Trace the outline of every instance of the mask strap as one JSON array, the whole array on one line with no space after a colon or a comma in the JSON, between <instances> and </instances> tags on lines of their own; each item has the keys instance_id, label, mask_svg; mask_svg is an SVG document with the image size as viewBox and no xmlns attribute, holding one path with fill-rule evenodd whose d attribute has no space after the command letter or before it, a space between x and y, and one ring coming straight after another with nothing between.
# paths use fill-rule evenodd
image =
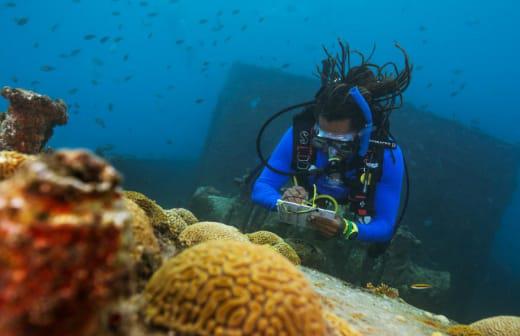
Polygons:
<instances>
[{"instance_id":1,"label":"mask strap","mask_svg":"<svg viewBox=\"0 0 520 336\"><path fill-rule=\"evenodd\" d=\"M372 113L370 108L366 100L361 93L358 87L354 85L349 91L349 95L353 98L355 102L362 111L365 120L365 124L363 128L360 133L360 147L358 153L359 157L364 157L368 151L369 142L373 125L372 122Z\"/></svg>"}]
</instances>

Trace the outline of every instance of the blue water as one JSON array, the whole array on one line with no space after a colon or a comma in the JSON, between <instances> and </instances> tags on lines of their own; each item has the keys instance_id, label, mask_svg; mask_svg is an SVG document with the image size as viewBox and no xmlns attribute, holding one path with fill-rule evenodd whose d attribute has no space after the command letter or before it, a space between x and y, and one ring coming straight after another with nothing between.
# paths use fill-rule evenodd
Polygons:
<instances>
[{"instance_id":1,"label":"blue water","mask_svg":"<svg viewBox=\"0 0 520 336\"><path fill-rule=\"evenodd\" d=\"M346 39L353 47L368 53L374 43L378 44L374 62L402 59L392 42L397 41L406 48L415 66L414 78L406 96L408 102L428 111L461 121L508 142L520 143L518 98L520 70L516 63L519 52L520 30L520 5L514 0L476 1L419 1L405 0L383 1L258 1L80 0L3 0L0 4L0 30L3 43L0 55L0 84L27 88L63 99L71 106L69 125L56 129L50 145L54 147L96 147L111 144L115 153L145 158L168 157L179 159L198 159L210 124L210 117L230 65L236 61L283 69L290 73L310 76L323 56L321 45L333 47L338 36ZM496 218L503 222L489 263L510 270L509 275L520 277L520 227L517 219L520 214L520 196L516 196L507 213ZM56 68L49 72L41 71L44 65ZM0 101L0 110L6 110L6 101ZM82 49L76 56L69 56L74 49ZM84 39L89 33L96 36L90 40Z\"/></svg>"}]
</instances>

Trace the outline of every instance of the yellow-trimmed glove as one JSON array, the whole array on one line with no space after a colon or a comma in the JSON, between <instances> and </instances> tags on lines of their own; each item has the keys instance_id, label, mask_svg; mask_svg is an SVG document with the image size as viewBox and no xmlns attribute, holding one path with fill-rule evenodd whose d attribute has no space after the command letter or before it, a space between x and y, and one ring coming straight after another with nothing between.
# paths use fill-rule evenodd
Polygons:
<instances>
[{"instance_id":1,"label":"yellow-trimmed glove","mask_svg":"<svg viewBox=\"0 0 520 336\"><path fill-rule=\"evenodd\" d=\"M349 240L353 240L357 238L359 232L357 224L353 221L343 218L343 224L341 228L341 233L343 237Z\"/></svg>"}]
</instances>

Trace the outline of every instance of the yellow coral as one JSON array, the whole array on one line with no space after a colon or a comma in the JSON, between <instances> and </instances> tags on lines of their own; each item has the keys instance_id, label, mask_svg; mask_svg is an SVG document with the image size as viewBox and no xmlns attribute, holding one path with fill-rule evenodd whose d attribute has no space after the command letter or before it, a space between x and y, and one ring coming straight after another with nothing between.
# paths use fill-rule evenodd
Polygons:
<instances>
[{"instance_id":1,"label":"yellow coral","mask_svg":"<svg viewBox=\"0 0 520 336\"><path fill-rule=\"evenodd\" d=\"M377 286L375 286L371 283L370 282L366 284L366 289L367 289L371 292L378 295L382 295L386 296L390 298L397 298L399 297L399 293L398 289L389 286L383 283Z\"/></svg>"},{"instance_id":2,"label":"yellow coral","mask_svg":"<svg viewBox=\"0 0 520 336\"><path fill-rule=\"evenodd\" d=\"M169 209L171 210L166 210L165 213L168 219L169 229L170 233L175 237L178 237L181 232L185 229L186 229L188 225L181 215L174 209Z\"/></svg>"},{"instance_id":3,"label":"yellow coral","mask_svg":"<svg viewBox=\"0 0 520 336\"><path fill-rule=\"evenodd\" d=\"M152 225L154 227L160 223L164 223L168 221L168 219L162 207L152 200L143 194L135 191L124 191L125 196L133 201L143 209L149 218Z\"/></svg>"},{"instance_id":4,"label":"yellow coral","mask_svg":"<svg viewBox=\"0 0 520 336\"><path fill-rule=\"evenodd\" d=\"M285 257L294 264L296 265L300 265L301 264L301 260L300 258L293 248L288 244L282 241L282 242L276 244L272 246L272 248Z\"/></svg>"},{"instance_id":5,"label":"yellow coral","mask_svg":"<svg viewBox=\"0 0 520 336\"><path fill-rule=\"evenodd\" d=\"M252 243L258 244L261 245L265 244L274 245L278 243L283 243L284 241L283 239L274 233L269 231L257 231L257 232L246 234L246 235Z\"/></svg>"},{"instance_id":6,"label":"yellow coral","mask_svg":"<svg viewBox=\"0 0 520 336\"><path fill-rule=\"evenodd\" d=\"M324 314L324 318L325 318L329 327L332 331L330 332L331 336L361 336L361 334L353 329L346 321L342 319L331 311L326 311Z\"/></svg>"},{"instance_id":7,"label":"yellow coral","mask_svg":"<svg viewBox=\"0 0 520 336\"><path fill-rule=\"evenodd\" d=\"M494 317L486 318L479 321L475 322L469 325L478 331L484 336L520 336L520 316L496 316Z\"/></svg>"},{"instance_id":8,"label":"yellow coral","mask_svg":"<svg viewBox=\"0 0 520 336\"><path fill-rule=\"evenodd\" d=\"M16 170L25 162L29 159L33 158L32 156L24 154L14 151L0 151L0 180L5 179L13 175Z\"/></svg>"},{"instance_id":9,"label":"yellow coral","mask_svg":"<svg viewBox=\"0 0 520 336\"><path fill-rule=\"evenodd\" d=\"M160 248L159 243L154 233L148 218L143 210L134 202L128 198L124 198L125 207L132 216L131 225L133 242L131 252L133 259L136 264L136 271L139 279L148 279L161 263Z\"/></svg>"},{"instance_id":10,"label":"yellow coral","mask_svg":"<svg viewBox=\"0 0 520 336\"><path fill-rule=\"evenodd\" d=\"M186 247L189 247L202 242L213 240L228 240L245 242L249 242L248 238L240 232L237 228L218 222L200 222L189 226L181 232L178 239L181 244Z\"/></svg>"},{"instance_id":11,"label":"yellow coral","mask_svg":"<svg viewBox=\"0 0 520 336\"><path fill-rule=\"evenodd\" d=\"M175 209L170 209L175 212L185 221L187 225L191 225L196 223L199 222L199 221L195 215L189 210L182 208L173 208Z\"/></svg>"},{"instance_id":12,"label":"yellow coral","mask_svg":"<svg viewBox=\"0 0 520 336\"><path fill-rule=\"evenodd\" d=\"M455 326L450 326L446 331L447 334L451 336L483 336L480 332L470 326L464 325L453 325Z\"/></svg>"},{"instance_id":13,"label":"yellow coral","mask_svg":"<svg viewBox=\"0 0 520 336\"><path fill-rule=\"evenodd\" d=\"M168 261L153 275L144 292L146 318L153 325L170 329L182 335L276 335L299 336L324 336L326 331L326 323L323 317L319 298L301 272L287 260L267 247L244 242L228 241L210 241L191 247Z\"/></svg>"}]
</instances>

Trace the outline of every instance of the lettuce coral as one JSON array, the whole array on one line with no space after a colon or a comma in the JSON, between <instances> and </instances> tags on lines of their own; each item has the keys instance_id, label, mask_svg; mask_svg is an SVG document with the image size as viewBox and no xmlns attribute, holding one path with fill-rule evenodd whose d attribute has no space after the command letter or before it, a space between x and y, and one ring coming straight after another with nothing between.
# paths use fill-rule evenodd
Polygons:
<instances>
[{"instance_id":1,"label":"lettuce coral","mask_svg":"<svg viewBox=\"0 0 520 336\"><path fill-rule=\"evenodd\" d=\"M145 307L145 315L149 324L172 330L175 334L186 335L276 335L299 336L323 336L326 332L326 323L323 317L320 299L302 273L287 260L267 247L244 242L230 241L210 241L199 244L184 251L169 260L153 275L144 291Z\"/></svg>"},{"instance_id":2,"label":"lettuce coral","mask_svg":"<svg viewBox=\"0 0 520 336\"><path fill-rule=\"evenodd\" d=\"M470 326L481 333L484 336L520 336L520 316L496 316L494 317L486 318L473 323Z\"/></svg>"},{"instance_id":3,"label":"lettuce coral","mask_svg":"<svg viewBox=\"0 0 520 336\"><path fill-rule=\"evenodd\" d=\"M184 230L183 230L179 236L179 241L183 247L189 247L202 242L213 240L225 240L245 242L249 242L249 239L236 228L219 222L200 222L189 226Z\"/></svg>"}]
</instances>

